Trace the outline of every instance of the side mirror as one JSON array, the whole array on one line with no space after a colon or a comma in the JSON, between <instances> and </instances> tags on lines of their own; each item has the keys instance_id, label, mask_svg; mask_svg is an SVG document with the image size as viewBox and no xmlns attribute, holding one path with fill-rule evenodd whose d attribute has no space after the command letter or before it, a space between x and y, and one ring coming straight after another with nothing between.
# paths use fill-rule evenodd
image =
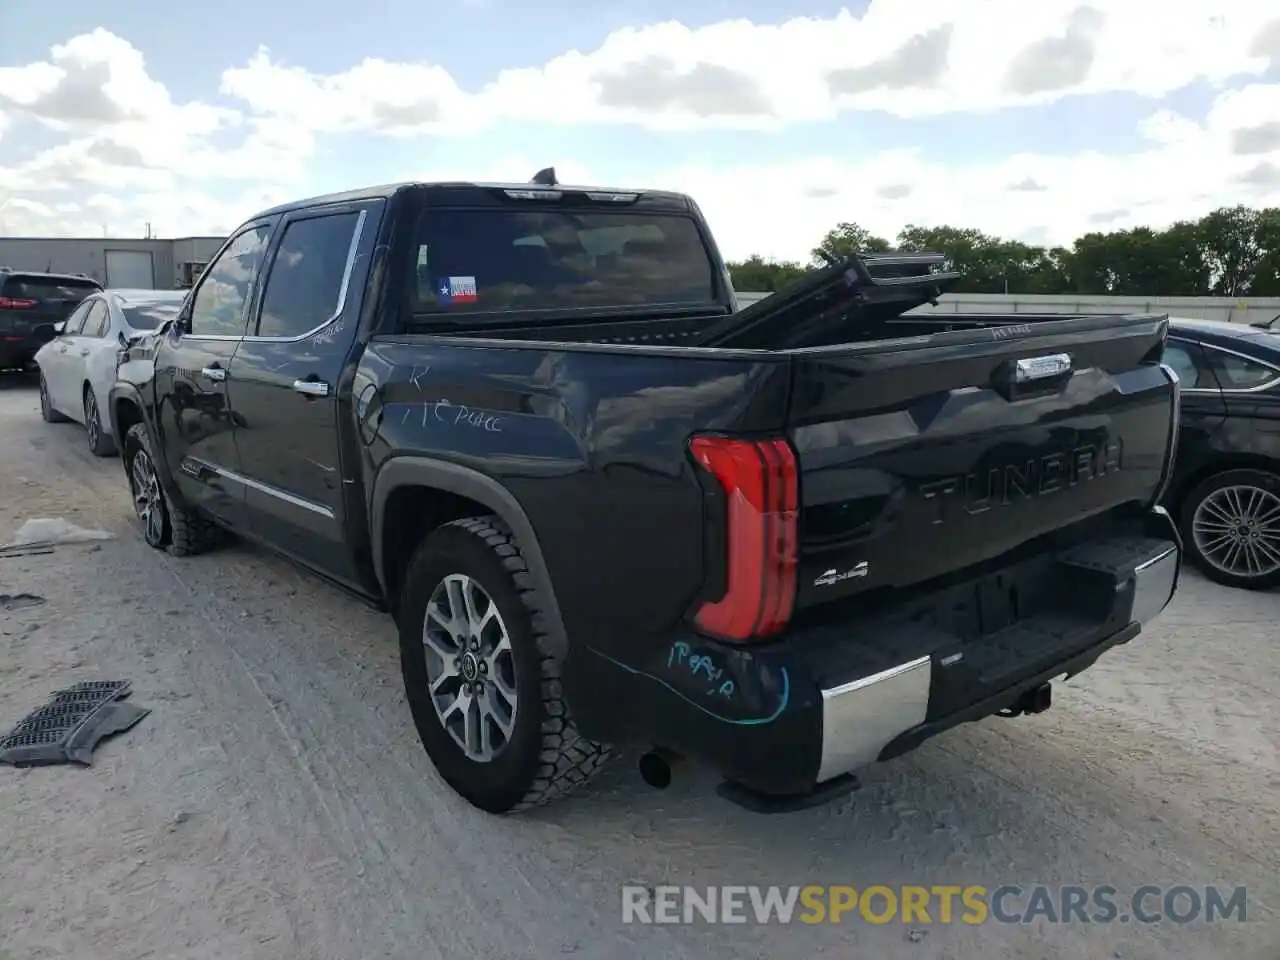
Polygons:
<instances>
[{"instance_id":1,"label":"side mirror","mask_svg":"<svg viewBox=\"0 0 1280 960\"><path fill-rule=\"evenodd\" d=\"M66 328L66 321L59 321L53 325L53 330L57 336L63 334Z\"/></svg>"},{"instance_id":2,"label":"side mirror","mask_svg":"<svg viewBox=\"0 0 1280 960\"><path fill-rule=\"evenodd\" d=\"M123 348L127 348L129 344L128 340L125 336L123 331L118 331L117 338L118 344Z\"/></svg>"}]
</instances>

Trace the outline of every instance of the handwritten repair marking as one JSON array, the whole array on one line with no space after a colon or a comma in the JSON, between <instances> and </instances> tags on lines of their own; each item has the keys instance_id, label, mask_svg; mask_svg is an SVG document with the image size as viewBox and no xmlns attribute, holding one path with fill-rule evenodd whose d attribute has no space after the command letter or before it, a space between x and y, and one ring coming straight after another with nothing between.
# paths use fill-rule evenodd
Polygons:
<instances>
[{"instance_id":1,"label":"handwritten repair marking","mask_svg":"<svg viewBox=\"0 0 1280 960\"><path fill-rule=\"evenodd\" d=\"M437 421L453 426L466 425L489 432L502 432L502 418L495 415L478 410L473 410L464 405L453 405L446 399L442 399L434 405L434 410ZM441 412L442 408L446 409L443 416Z\"/></svg>"},{"instance_id":2,"label":"handwritten repair marking","mask_svg":"<svg viewBox=\"0 0 1280 960\"><path fill-rule=\"evenodd\" d=\"M433 416L436 422L449 426L466 426L487 432L499 433L504 431L504 418L486 411L473 409L464 405L455 405L446 399L440 401L405 405L400 423L404 425L415 411L421 409L421 426L425 429Z\"/></svg>"},{"instance_id":3,"label":"handwritten repair marking","mask_svg":"<svg viewBox=\"0 0 1280 960\"><path fill-rule=\"evenodd\" d=\"M342 333L345 327L345 320L340 318L337 322L323 328L311 337L314 342L320 344L331 344L340 333Z\"/></svg>"},{"instance_id":4,"label":"handwritten repair marking","mask_svg":"<svg viewBox=\"0 0 1280 960\"><path fill-rule=\"evenodd\" d=\"M692 676L705 678L709 685L707 695L731 699L736 691L735 685L731 679L722 679L724 672L723 668L716 667L712 657L705 653L694 652L690 645L683 641L678 641L673 644L668 656L667 666L671 668L682 666L688 669Z\"/></svg>"},{"instance_id":5,"label":"handwritten repair marking","mask_svg":"<svg viewBox=\"0 0 1280 960\"><path fill-rule=\"evenodd\" d=\"M420 378L430 371L430 366L425 366L420 369L416 366L412 367L409 380L420 393L422 389L420 382Z\"/></svg>"}]
</instances>

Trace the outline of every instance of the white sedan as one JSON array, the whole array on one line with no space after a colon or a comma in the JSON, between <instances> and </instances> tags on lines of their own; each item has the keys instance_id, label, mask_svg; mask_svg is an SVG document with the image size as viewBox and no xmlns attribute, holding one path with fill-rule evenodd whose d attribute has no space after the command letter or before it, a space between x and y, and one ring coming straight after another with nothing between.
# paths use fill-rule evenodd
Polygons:
<instances>
[{"instance_id":1,"label":"white sedan","mask_svg":"<svg viewBox=\"0 0 1280 960\"><path fill-rule=\"evenodd\" d=\"M42 417L48 422L75 420L85 426L90 449L96 456L109 456L116 452L116 444L110 432L110 417L103 414L116 376L118 350L134 337L155 329L177 314L186 296L186 290L108 290L89 295L66 320L55 327L56 337L38 350L34 359L39 368L40 397Z\"/></svg>"}]
</instances>

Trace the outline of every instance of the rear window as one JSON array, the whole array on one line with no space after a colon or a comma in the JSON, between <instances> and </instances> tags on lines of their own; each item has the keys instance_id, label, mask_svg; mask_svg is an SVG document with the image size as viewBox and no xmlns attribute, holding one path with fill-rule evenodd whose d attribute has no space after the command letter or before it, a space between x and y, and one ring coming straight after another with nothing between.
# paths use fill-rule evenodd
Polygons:
<instances>
[{"instance_id":1,"label":"rear window","mask_svg":"<svg viewBox=\"0 0 1280 960\"><path fill-rule=\"evenodd\" d=\"M435 208L428 210L418 241L417 296L419 312L478 311L706 303L714 298L714 272L704 244L691 217L631 212L521 211Z\"/></svg>"},{"instance_id":2,"label":"rear window","mask_svg":"<svg viewBox=\"0 0 1280 960\"><path fill-rule=\"evenodd\" d=\"M102 289L95 283L89 279L36 277L12 275L5 280L3 287L3 295L9 298L60 302L66 306L75 306L88 295Z\"/></svg>"},{"instance_id":3,"label":"rear window","mask_svg":"<svg viewBox=\"0 0 1280 960\"><path fill-rule=\"evenodd\" d=\"M171 302L161 302L121 306L124 318L129 327L135 330L152 330L176 316L182 304L182 299Z\"/></svg>"}]
</instances>

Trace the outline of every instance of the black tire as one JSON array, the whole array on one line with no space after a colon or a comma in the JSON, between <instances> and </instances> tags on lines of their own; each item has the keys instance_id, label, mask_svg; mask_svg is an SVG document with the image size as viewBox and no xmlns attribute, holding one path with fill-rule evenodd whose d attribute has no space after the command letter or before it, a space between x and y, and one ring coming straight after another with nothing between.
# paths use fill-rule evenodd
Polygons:
<instances>
[{"instance_id":1,"label":"black tire","mask_svg":"<svg viewBox=\"0 0 1280 960\"><path fill-rule=\"evenodd\" d=\"M83 392L84 424L86 431L86 437L90 451L94 456L103 457L113 456L116 452L116 446L111 437L104 432L100 413L94 392L90 384L85 384Z\"/></svg>"},{"instance_id":2,"label":"black tire","mask_svg":"<svg viewBox=\"0 0 1280 960\"><path fill-rule=\"evenodd\" d=\"M123 460L145 541L152 547L166 550L174 556L183 557L207 552L224 542L226 535L222 528L195 509L175 504L156 475L153 495L160 510L160 522L156 525L149 525L141 513L139 502L139 478L135 476L135 460L140 455L145 457L151 471L156 472L155 459L146 425L139 423L133 425L126 433Z\"/></svg>"},{"instance_id":3,"label":"black tire","mask_svg":"<svg viewBox=\"0 0 1280 960\"><path fill-rule=\"evenodd\" d=\"M1249 468L1229 470L1207 477L1191 489L1183 500L1179 512L1179 523L1187 559L1210 580L1225 586L1253 590L1264 590L1280 586L1280 569L1253 576L1243 575L1226 570L1205 553L1195 536L1194 521L1197 511L1204 502L1215 494L1232 487L1249 487L1265 491L1280 499L1280 475L1267 471Z\"/></svg>"},{"instance_id":4,"label":"black tire","mask_svg":"<svg viewBox=\"0 0 1280 960\"><path fill-rule=\"evenodd\" d=\"M52 423L68 422L68 418L52 407L48 394L47 383L42 369L39 374L39 390L42 418L45 422Z\"/></svg>"},{"instance_id":5,"label":"black tire","mask_svg":"<svg viewBox=\"0 0 1280 960\"><path fill-rule=\"evenodd\" d=\"M609 760L610 748L580 736L565 702L558 659L548 651L538 600L527 565L509 528L497 517L466 518L445 524L426 537L408 565L397 614L406 697L423 746L442 777L455 791L479 809L498 815L523 811L564 796L591 779ZM454 573L472 578L489 594L506 626L512 650L517 704L511 738L493 759L481 762L468 757L446 730L430 697L422 632L427 604L437 585Z\"/></svg>"}]
</instances>

